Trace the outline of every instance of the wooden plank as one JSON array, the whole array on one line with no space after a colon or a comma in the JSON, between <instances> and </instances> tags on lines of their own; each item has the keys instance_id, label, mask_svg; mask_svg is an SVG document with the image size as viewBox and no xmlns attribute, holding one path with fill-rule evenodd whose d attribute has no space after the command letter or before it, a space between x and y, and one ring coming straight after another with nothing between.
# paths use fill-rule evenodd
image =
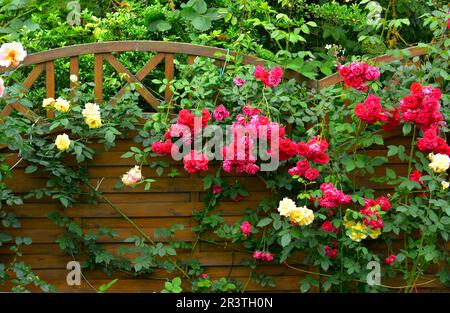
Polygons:
<instances>
[{"instance_id":1,"label":"wooden plank","mask_svg":"<svg viewBox=\"0 0 450 313\"><path fill-rule=\"evenodd\" d=\"M103 100L103 61L104 57L108 54L95 54L94 59L94 99L95 103L101 103Z\"/></svg>"},{"instance_id":2,"label":"wooden plank","mask_svg":"<svg viewBox=\"0 0 450 313\"><path fill-rule=\"evenodd\" d=\"M49 98L55 98L55 73L54 62L50 61L45 63L46 75L46 97ZM49 118L53 118L54 116L54 111L52 110L47 110L47 117Z\"/></svg>"},{"instance_id":3,"label":"wooden plank","mask_svg":"<svg viewBox=\"0 0 450 313\"><path fill-rule=\"evenodd\" d=\"M123 74L127 74L123 76L128 83L139 83L136 89L140 94L150 105L156 109L159 105L159 101L147 88L143 86L139 79L132 74L129 70L124 67L122 63L115 58L112 54L105 54L105 58L113 67L118 73Z\"/></svg>"},{"instance_id":4,"label":"wooden plank","mask_svg":"<svg viewBox=\"0 0 450 313\"><path fill-rule=\"evenodd\" d=\"M166 103L170 103L173 97L173 93L170 89L171 82L173 81L174 77L174 55L172 54L167 54L166 52L165 57L165 79L169 82L166 84L165 93L165 101Z\"/></svg>"},{"instance_id":5,"label":"wooden plank","mask_svg":"<svg viewBox=\"0 0 450 313\"><path fill-rule=\"evenodd\" d=\"M70 58L69 70L69 74L77 76L78 81L79 79L79 60L78 56L74 56ZM77 83L75 83L70 80L71 96L72 98L75 97L75 89L77 85Z\"/></svg>"},{"instance_id":6,"label":"wooden plank","mask_svg":"<svg viewBox=\"0 0 450 313\"><path fill-rule=\"evenodd\" d=\"M138 80L141 81L161 62L164 57L164 54L158 53L146 63L136 75L135 75ZM129 83L126 84L126 85L122 87L116 95L110 100L109 104L112 105L116 104L118 100L122 98L125 94L128 89Z\"/></svg>"}]
</instances>

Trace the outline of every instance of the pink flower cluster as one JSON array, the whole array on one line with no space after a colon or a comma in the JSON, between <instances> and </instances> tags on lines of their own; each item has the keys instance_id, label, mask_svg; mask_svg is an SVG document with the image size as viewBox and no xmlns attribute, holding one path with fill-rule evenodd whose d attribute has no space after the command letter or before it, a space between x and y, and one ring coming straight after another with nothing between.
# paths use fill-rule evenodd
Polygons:
<instances>
[{"instance_id":1,"label":"pink flower cluster","mask_svg":"<svg viewBox=\"0 0 450 313\"><path fill-rule=\"evenodd\" d=\"M253 255L253 259L254 258L258 260L269 261L273 261L274 254L269 253L256 250L258 251L254 251Z\"/></svg>"},{"instance_id":2,"label":"pink flower cluster","mask_svg":"<svg viewBox=\"0 0 450 313\"><path fill-rule=\"evenodd\" d=\"M237 77L236 76L233 80L234 84L239 87L242 87L246 82L246 81Z\"/></svg>"},{"instance_id":3,"label":"pink flower cluster","mask_svg":"<svg viewBox=\"0 0 450 313\"><path fill-rule=\"evenodd\" d=\"M288 173L293 176L295 175L306 178L307 179L312 181L316 180L319 176L319 172L317 169L311 168L309 162L305 160L304 160L297 162L295 167L288 169Z\"/></svg>"},{"instance_id":4,"label":"pink flower cluster","mask_svg":"<svg viewBox=\"0 0 450 313\"><path fill-rule=\"evenodd\" d=\"M344 65L338 64L338 70L339 74L343 77L344 83L348 86L356 89L361 91L365 91L369 88L366 84L367 81L373 81L378 79L380 75L379 71L376 67L363 63L356 63L356 62L349 65Z\"/></svg>"},{"instance_id":5,"label":"pink flower cluster","mask_svg":"<svg viewBox=\"0 0 450 313\"><path fill-rule=\"evenodd\" d=\"M283 72L282 68L280 67L275 67L269 72L267 71L262 67L258 65L255 67L254 76L255 78L259 79L263 82L264 86L264 87L268 87L272 88L280 84L282 80Z\"/></svg>"},{"instance_id":6,"label":"pink flower cluster","mask_svg":"<svg viewBox=\"0 0 450 313\"><path fill-rule=\"evenodd\" d=\"M319 206L330 209L334 208L341 205L347 204L351 201L351 197L349 195L345 195L342 191L335 188L333 184L331 182L329 183L325 183L321 184L320 188L323 194L321 195L323 196L318 199Z\"/></svg>"},{"instance_id":7,"label":"pink flower cluster","mask_svg":"<svg viewBox=\"0 0 450 313\"><path fill-rule=\"evenodd\" d=\"M380 98L373 95L370 93L363 103L358 103L355 107L354 111L356 116L362 120L369 124L373 124L379 121L384 122L388 122L389 116L382 107L380 102Z\"/></svg>"},{"instance_id":8,"label":"pink flower cluster","mask_svg":"<svg viewBox=\"0 0 450 313\"><path fill-rule=\"evenodd\" d=\"M324 139L320 139L316 136L307 142L299 142L297 145L297 154L308 159L313 162L321 164L327 164L329 161L329 157L325 152L328 148L328 142Z\"/></svg>"},{"instance_id":9,"label":"pink flower cluster","mask_svg":"<svg viewBox=\"0 0 450 313\"><path fill-rule=\"evenodd\" d=\"M229 116L230 114L227 109L223 105L219 105L213 112L213 116L217 121L221 121Z\"/></svg>"},{"instance_id":10,"label":"pink flower cluster","mask_svg":"<svg viewBox=\"0 0 450 313\"><path fill-rule=\"evenodd\" d=\"M394 263L397 257L395 256L397 255L392 255L388 256L385 260L385 263L388 265L390 265Z\"/></svg>"},{"instance_id":11,"label":"pink flower cluster","mask_svg":"<svg viewBox=\"0 0 450 313\"><path fill-rule=\"evenodd\" d=\"M248 221L244 221L240 226L240 228L242 232L245 237L249 236L249 234L250 234L252 230L252 226L251 225Z\"/></svg>"}]
</instances>

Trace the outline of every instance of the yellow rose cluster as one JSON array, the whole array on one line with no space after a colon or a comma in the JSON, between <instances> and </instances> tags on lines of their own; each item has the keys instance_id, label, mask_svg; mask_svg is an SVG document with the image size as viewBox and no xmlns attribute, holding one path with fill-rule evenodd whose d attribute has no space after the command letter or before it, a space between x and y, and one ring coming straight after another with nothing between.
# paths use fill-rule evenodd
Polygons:
<instances>
[{"instance_id":1,"label":"yellow rose cluster","mask_svg":"<svg viewBox=\"0 0 450 313\"><path fill-rule=\"evenodd\" d=\"M47 110L52 109L53 109L62 113L69 111L70 107L70 102L60 97L55 100L54 98L47 98L43 100L42 107Z\"/></svg>"},{"instance_id":2,"label":"yellow rose cluster","mask_svg":"<svg viewBox=\"0 0 450 313\"><path fill-rule=\"evenodd\" d=\"M442 173L448 170L450 166L450 158L448 155L442 154L435 154L431 153L427 156L431 162L428 166L430 169L436 173Z\"/></svg>"},{"instance_id":3,"label":"yellow rose cluster","mask_svg":"<svg viewBox=\"0 0 450 313\"><path fill-rule=\"evenodd\" d=\"M81 114L85 117L85 121L89 128L98 128L102 126L102 123L100 114L100 110L98 105L93 103L86 103L84 108Z\"/></svg>"},{"instance_id":4,"label":"yellow rose cluster","mask_svg":"<svg viewBox=\"0 0 450 313\"><path fill-rule=\"evenodd\" d=\"M301 226L306 226L310 224L314 221L314 212L306 207L307 206L301 207L297 207L294 201L286 197L279 202L278 210L281 216L289 217L290 221L294 224Z\"/></svg>"},{"instance_id":5,"label":"yellow rose cluster","mask_svg":"<svg viewBox=\"0 0 450 313\"><path fill-rule=\"evenodd\" d=\"M70 146L71 141L70 140L68 135L64 133L65 134L59 135L58 135L55 141L55 144L57 148L61 151L63 151L67 150Z\"/></svg>"},{"instance_id":6,"label":"yellow rose cluster","mask_svg":"<svg viewBox=\"0 0 450 313\"><path fill-rule=\"evenodd\" d=\"M348 236L354 241L359 242L365 239L369 236L370 238L375 239L379 237L381 233L381 229L372 229L372 227L364 225L362 222L348 221L344 218L345 221L344 226L347 230L351 230L348 232Z\"/></svg>"}]
</instances>

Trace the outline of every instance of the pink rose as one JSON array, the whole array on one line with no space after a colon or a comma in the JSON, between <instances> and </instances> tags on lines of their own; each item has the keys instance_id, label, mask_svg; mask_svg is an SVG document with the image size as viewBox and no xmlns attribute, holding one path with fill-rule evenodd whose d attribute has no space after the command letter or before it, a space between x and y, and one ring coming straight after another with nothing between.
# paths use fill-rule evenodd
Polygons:
<instances>
[{"instance_id":1,"label":"pink rose","mask_svg":"<svg viewBox=\"0 0 450 313\"><path fill-rule=\"evenodd\" d=\"M218 121L220 121L228 117L230 114L227 110L223 105L219 105L214 111L213 113L213 117Z\"/></svg>"},{"instance_id":2,"label":"pink rose","mask_svg":"<svg viewBox=\"0 0 450 313\"><path fill-rule=\"evenodd\" d=\"M239 87L242 87L246 82L246 81L237 77L236 76L233 80L234 84Z\"/></svg>"},{"instance_id":3,"label":"pink rose","mask_svg":"<svg viewBox=\"0 0 450 313\"><path fill-rule=\"evenodd\" d=\"M373 81L379 78L380 77L380 73L379 71L376 67L370 66L369 66L365 73L365 78L368 80Z\"/></svg>"},{"instance_id":4,"label":"pink rose","mask_svg":"<svg viewBox=\"0 0 450 313\"><path fill-rule=\"evenodd\" d=\"M311 181L312 181L316 180L319 176L319 171L316 169L311 168L307 170L306 169L305 175L304 173L305 177L306 178Z\"/></svg>"},{"instance_id":5,"label":"pink rose","mask_svg":"<svg viewBox=\"0 0 450 313\"><path fill-rule=\"evenodd\" d=\"M218 186L219 185L214 185L212 188L212 193L215 194L220 194L222 191L222 187Z\"/></svg>"},{"instance_id":6,"label":"pink rose","mask_svg":"<svg viewBox=\"0 0 450 313\"><path fill-rule=\"evenodd\" d=\"M3 82L2 78L0 78L0 97L2 97L5 89L4 84L4 80Z\"/></svg>"}]
</instances>

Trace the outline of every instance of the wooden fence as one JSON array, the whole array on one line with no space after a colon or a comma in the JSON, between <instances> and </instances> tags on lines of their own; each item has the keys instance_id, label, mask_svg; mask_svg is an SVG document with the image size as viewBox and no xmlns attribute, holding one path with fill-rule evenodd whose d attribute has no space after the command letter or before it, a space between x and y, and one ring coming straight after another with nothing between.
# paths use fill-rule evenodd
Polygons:
<instances>
[{"instance_id":1,"label":"wooden fence","mask_svg":"<svg viewBox=\"0 0 450 313\"><path fill-rule=\"evenodd\" d=\"M168 160L174 167L180 167L180 176L171 179L165 174L158 178L154 170L145 167L142 175L158 180L147 193L142 187L117 190L113 187L120 176L135 164L119 157L135 144L131 139L117 141L117 146L106 152L99 143L91 145L98 153L89 164L88 174L93 183L102 180L100 191L105 195L148 234L153 235L155 228L166 227L176 223L185 225L185 230L177 232L175 240L194 241L195 235L190 229L197 223L192 216L192 211L202 209L204 195L202 176L186 174L179 163ZM79 55L94 54L95 102L104 102L102 87L104 61L108 62L118 73L126 73L126 84L142 81L155 66L165 60L165 76L168 81L174 80L174 59L177 54L186 54L191 64L198 55L223 61L226 51L222 49L178 43L144 41L104 42L67 47L29 55L22 66L35 66L23 83L27 90L31 88L37 77L45 71L47 97L55 97L55 72L54 61L61 58L70 58L70 74L78 74ZM54 240L62 233L62 229L47 218L49 212L64 209L55 201L47 198L39 199L27 199L22 206L7 207L21 219L22 225L20 229L9 231L12 235L29 236L33 238L33 244L22 249L24 255L20 259L31 265L37 275L55 286L62 292L93 292L92 288L83 280L81 286L67 286L66 281L66 264L73 259L60 250ZM123 245L123 239L136 234L134 229L110 207L101 201L95 206L83 201L64 211L79 223L85 231L91 231L103 226L119 231L119 238L100 238L108 251L116 251L119 244ZM252 256L238 251L238 247L231 245L225 248L201 242L195 254L212 278L231 277L246 283L249 273L249 267L241 263ZM233 175L226 178L230 181L240 181L247 189L250 195L240 202L221 201L217 209L228 223L237 222L246 208L254 208L268 193L265 184L255 177ZM283 265L264 265L257 268L257 273L262 272L272 276L278 288L262 287L252 282L248 286L247 291L263 291L294 292L299 290L299 281L304 274ZM168 274L162 270L156 270L150 279L141 279L119 272L113 276L120 279L109 291L136 292L161 291ZM25 175L26 162L20 162L14 170L13 178L6 180L7 185L17 193L23 195L32 189L45 186L46 174L41 171ZM120 63L114 54L126 51L147 51L156 53L137 74L133 74ZM83 271L84 275L93 286L97 287L110 281L112 277L97 271ZM0 116L6 116L16 110L35 120L37 113L17 103L5 106ZM307 81L309 88L322 88L340 82L339 75L333 75L319 81L311 80ZM409 145L398 131L384 133L385 145L398 144ZM149 104L156 108L159 102L143 84L138 91ZM406 167L403 161L394 158L389 165L400 175L406 175ZM0 246L0 263L13 258L8 246ZM357 177L361 185L379 189L388 188L374 184L364 177ZM435 281L420 288L429 291L446 290ZM2 148L9 164L15 164L20 157ZM386 156L386 148L378 146L367 152L372 155ZM262 60L244 54L243 63L264 64ZM426 54L421 48L410 48L412 56ZM112 104L124 94L123 88L108 102ZM388 62L395 59L389 56L381 56L375 61ZM298 73L289 72L289 77L304 80ZM432 268L425 278L433 278L437 268ZM173 96L167 87L165 97L166 102ZM303 256L299 253L291 261L294 265ZM382 244L373 243L374 249L386 249ZM0 286L1 290L9 290L10 286ZM401 284L400 280L392 280L392 284ZM187 253L180 252L181 257L188 257ZM297 264L299 268L308 269ZM75 160L67 160L69 164Z\"/></svg>"}]
</instances>

